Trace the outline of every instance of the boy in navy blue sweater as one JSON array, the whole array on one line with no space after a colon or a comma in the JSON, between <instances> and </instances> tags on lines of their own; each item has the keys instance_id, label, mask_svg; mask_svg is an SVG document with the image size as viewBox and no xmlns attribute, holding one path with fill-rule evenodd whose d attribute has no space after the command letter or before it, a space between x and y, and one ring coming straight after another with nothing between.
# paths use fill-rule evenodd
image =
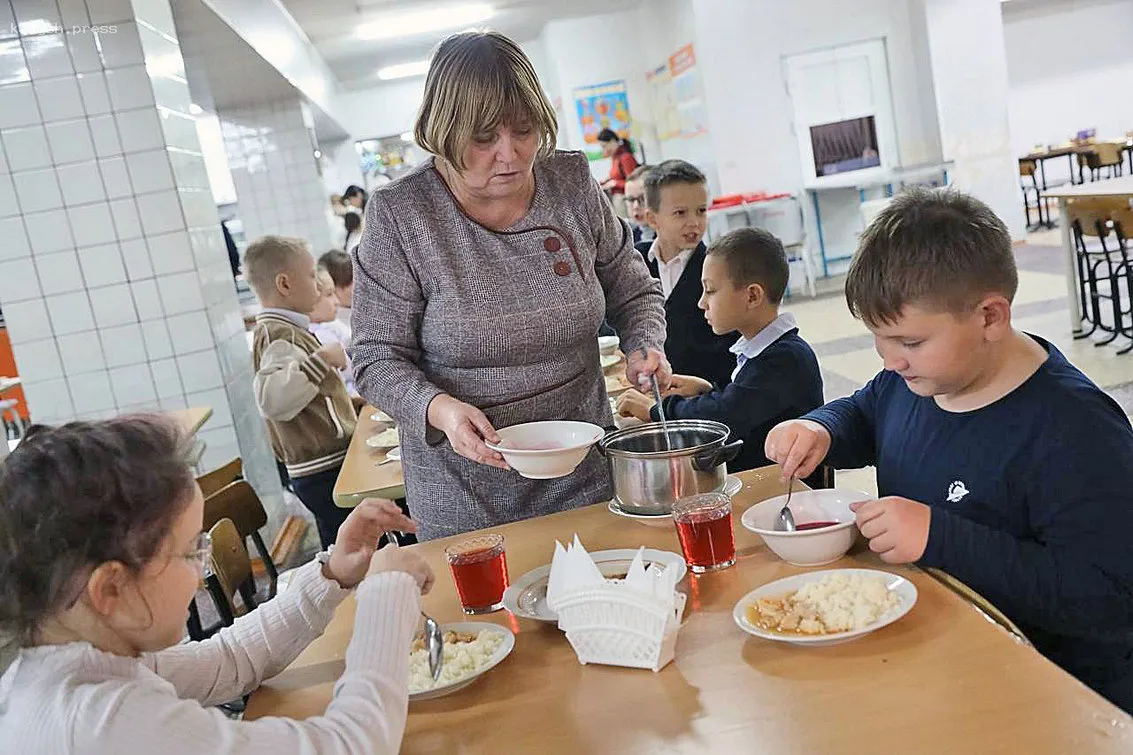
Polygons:
<instances>
[{"instance_id":1,"label":"boy in navy blue sweater","mask_svg":"<svg viewBox=\"0 0 1133 755\"><path fill-rule=\"evenodd\" d=\"M823 404L823 388L820 370L812 348L800 337L793 315L778 312L788 281L788 263L780 240L762 229L746 228L727 234L712 245L705 258L701 279L703 292L698 304L714 333L720 335L738 331L742 336L731 348L737 363L730 383L721 389L702 378L686 375L673 375L671 393L662 403L667 419L710 419L729 425L733 436L745 440L741 454L728 467L735 472L769 464L764 455L764 441L770 429L784 420L799 417ZM659 419L653 399L632 389L619 397L618 413L647 421Z\"/></svg>"},{"instance_id":2,"label":"boy in navy blue sweater","mask_svg":"<svg viewBox=\"0 0 1133 755\"><path fill-rule=\"evenodd\" d=\"M767 456L782 464L784 476L806 476L822 461L839 469L876 465L880 499L854 504L859 529L884 561L942 568L993 602L1024 630L1039 651L1122 708L1133 713L1133 559L1128 542L1133 531L1133 429L1118 405L1079 371L1049 342L1011 327L1011 305L1018 278L1007 228L985 204L955 191L911 190L897 197L864 232L845 284L848 307L870 327L885 368L857 393L774 429L766 439Z\"/></svg>"}]
</instances>

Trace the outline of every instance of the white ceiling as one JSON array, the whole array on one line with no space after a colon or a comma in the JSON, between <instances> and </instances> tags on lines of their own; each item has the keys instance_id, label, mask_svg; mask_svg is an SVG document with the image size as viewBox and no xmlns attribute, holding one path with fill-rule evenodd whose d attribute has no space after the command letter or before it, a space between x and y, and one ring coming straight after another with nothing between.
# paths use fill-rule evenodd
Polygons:
<instances>
[{"instance_id":1,"label":"white ceiling","mask_svg":"<svg viewBox=\"0 0 1133 755\"><path fill-rule=\"evenodd\" d=\"M380 20L398 12L442 8L458 4L463 0L281 0L326 61L345 88L363 88L379 83L376 73L380 67L426 59L434 46L445 36L460 29L451 29L412 38L376 41L360 40L354 34L360 24ZM487 0L497 13L482 25L502 32L522 43L537 38L547 22L558 19L603 14L638 8L644 0ZM633 29L626 29L627 34L635 33Z\"/></svg>"}]
</instances>

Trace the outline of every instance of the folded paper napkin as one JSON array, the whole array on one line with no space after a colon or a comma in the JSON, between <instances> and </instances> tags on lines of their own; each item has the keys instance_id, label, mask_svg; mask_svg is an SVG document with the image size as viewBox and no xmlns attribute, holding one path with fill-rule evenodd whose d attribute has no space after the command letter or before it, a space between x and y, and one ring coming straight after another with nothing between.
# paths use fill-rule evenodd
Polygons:
<instances>
[{"instance_id":1,"label":"folded paper napkin","mask_svg":"<svg viewBox=\"0 0 1133 755\"><path fill-rule=\"evenodd\" d=\"M567 595L609 584L616 585L622 590L632 591L656 604L659 609L668 610L674 605L676 594L677 571L654 563L646 568L644 558L644 547L638 548L625 578L619 581L610 581L606 579L576 535L573 540L565 549L557 540L552 560L547 592L547 604L553 611L558 600Z\"/></svg>"}]
</instances>

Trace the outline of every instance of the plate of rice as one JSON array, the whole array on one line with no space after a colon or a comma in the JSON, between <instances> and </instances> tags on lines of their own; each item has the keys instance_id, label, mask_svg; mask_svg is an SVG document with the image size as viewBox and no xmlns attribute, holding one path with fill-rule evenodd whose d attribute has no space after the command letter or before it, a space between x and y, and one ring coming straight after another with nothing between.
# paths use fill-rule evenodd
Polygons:
<instances>
[{"instance_id":1,"label":"plate of rice","mask_svg":"<svg viewBox=\"0 0 1133 755\"><path fill-rule=\"evenodd\" d=\"M515 646L515 635L505 627L485 622L460 622L440 625L444 640L443 663L439 680L434 683L429 669L428 654L425 647L423 633L418 635L411 646L409 670L409 701L413 702L431 699L451 694L468 686L507 657Z\"/></svg>"},{"instance_id":2,"label":"plate of rice","mask_svg":"<svg viewBox=\"0 0 1133 755\"><path fill-rule=\"evenodd\" d=\"M733 611L734 622L745 632L764 639L800 645L820 646L836 644L858 638L893 623L909 612L917 600L917 588L904 577L884 571L865 569L834 569L803 573L769 583L749 593L738 601Z\"/></svg>"}]
</instances>

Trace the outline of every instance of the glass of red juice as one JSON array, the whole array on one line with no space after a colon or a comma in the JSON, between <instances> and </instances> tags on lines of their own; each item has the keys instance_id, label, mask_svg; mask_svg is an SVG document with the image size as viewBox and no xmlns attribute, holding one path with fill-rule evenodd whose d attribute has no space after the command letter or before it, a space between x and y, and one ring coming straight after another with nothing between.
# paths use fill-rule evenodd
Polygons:
<instances>
[{"instance_id":1,"label":"glass of red juice","mask_svg":"<svg viewBox=\"0 0 1133 755\"><path fill-rule=\"evenodd\" d=\"M488 534L465 539L445 549L445 554L451 569L455 585L465 614L481 614L493 612L503 607L502 597L509 583L503 535Z\"/></svg>"},{"instance_id":2,"label":"glass of red juice","mask_svg":"<svg viewBox=\"0 0 1133 755\"><path fill-rule=\"evenodd\" d=\"M672 513L683 554L687 564L693 573L698 574L727 568L735 564L735 544L733 526L731 498L724 493L714 492L682 498L673 505Z\"/></svg>"}]
</instances>

